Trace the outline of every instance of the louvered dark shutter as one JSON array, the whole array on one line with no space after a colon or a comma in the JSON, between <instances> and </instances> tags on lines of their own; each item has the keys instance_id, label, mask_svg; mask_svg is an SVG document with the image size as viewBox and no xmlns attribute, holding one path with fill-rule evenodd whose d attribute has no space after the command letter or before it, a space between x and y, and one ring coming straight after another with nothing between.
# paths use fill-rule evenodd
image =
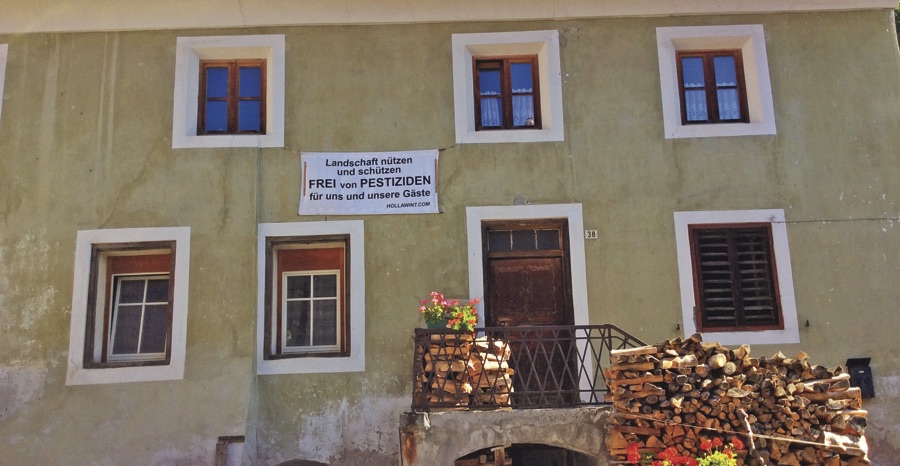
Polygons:
<instances>
[{"instance_id":1,"label":"louvered dark shutter","mask_svg":"<svg viewBox=\"0 0 900 466\"><path fill-rule=\"evenodd\" d=\"M743 226L691 226L690 231L697 293L698 319L702 329L753 328L770 328L780 326L781 320L775 276L775 267L771 243L771 230L768 224L754 224Z\"/></svg>"}]
</instances>

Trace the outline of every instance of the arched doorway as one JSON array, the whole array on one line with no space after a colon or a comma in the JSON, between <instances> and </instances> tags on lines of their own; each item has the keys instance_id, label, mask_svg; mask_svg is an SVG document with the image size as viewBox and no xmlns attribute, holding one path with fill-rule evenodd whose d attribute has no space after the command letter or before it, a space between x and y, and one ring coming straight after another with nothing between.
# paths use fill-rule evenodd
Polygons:
<instances>
[{"instance_id":1,"label":"arched doorway","mask_svg":"<svg viewBox=\"0 0 900 466\"><path fill-rule=\"evenodd\" d=\"M506 465L519 466L594 466L598 464L596 458L585 454L564 448L541 444L514 444L510 446L501 446L482 449L463 456L455 461L454 466Z\"/></svg>"}]
</instances>

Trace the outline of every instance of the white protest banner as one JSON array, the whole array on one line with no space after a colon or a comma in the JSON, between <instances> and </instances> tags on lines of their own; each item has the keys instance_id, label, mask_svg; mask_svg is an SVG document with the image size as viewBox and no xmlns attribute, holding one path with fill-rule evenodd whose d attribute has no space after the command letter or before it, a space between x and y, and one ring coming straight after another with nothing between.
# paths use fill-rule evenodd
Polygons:
<instances>
[{"instance_id":1,"label":"white protest banner","mask_svg":"<svg viewBox=\"0 0 900 466\"><path fill-rule=\"evenodd\" d=\"M437 171L438 149L413 151L358 153L323 153L305 152L301 153L302 183L299 215L338 215L438 213L437 190Z\"/></svg>"}]
</instances>

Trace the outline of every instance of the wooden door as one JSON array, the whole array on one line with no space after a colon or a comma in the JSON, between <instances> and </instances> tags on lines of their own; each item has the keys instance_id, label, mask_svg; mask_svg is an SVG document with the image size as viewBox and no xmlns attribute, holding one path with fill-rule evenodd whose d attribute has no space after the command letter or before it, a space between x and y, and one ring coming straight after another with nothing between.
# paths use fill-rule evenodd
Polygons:
<instances>
[{"instance_id":1,"label":"wooden door","mask_svg":"<svg viewBox=\"0 0 900 466\"><path fill-rule=\"evenodd\" d=\"M574 324L567 237L567 224L565 220L537 220L521 222L490 222L483 225L483 253L485 269L485 324L489 327L544 327ZM523 329L507 333L513 352L510 363L515 371L513 401L517 405L559 405L574 401L573 391L576 384L572 341L566 341L566 333L558 330Z\"/></svg>"}]
</instances>

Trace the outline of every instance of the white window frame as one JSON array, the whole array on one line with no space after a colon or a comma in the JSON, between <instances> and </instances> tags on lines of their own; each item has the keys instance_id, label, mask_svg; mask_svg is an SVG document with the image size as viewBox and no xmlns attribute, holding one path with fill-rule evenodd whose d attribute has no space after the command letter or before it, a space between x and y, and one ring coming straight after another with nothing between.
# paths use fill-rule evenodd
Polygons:
<instances>
[{"instance_id":1,"label":"white window frame","mask_svg":"<svg viewBox=\"0 0 900 466\"><path fill-rule=\"evenodd\" d=\"M749 330L718 332L703 332L703 339L707 341L715 341L728 345L751 344L787 344L800 343L799 329L784 209L766 209L760 210L710 211L674 212L676 242L684 335L688 336L696 332L697 326L695 320L695 285L689 233L689 225L761 223L771 224L772 247L778 283L779 299L784 328L773 330Z\"/></svg>"},{"instance_id":2,"label":"white window frame","mask_svg":"<svg viewBox=\"0 0 900 466\"><path fill-rule=\"evenodd\" d=\"M0 115L2 115L2 107L4 95L3 92L4 87L6 66L8 54L8 44L0 44ZM2 121L1 117L0 121Z\"/></svg>"},{"instance_id":3,"label":"white window frame","mask_svg":"<svg viewBox=\"0 0 900 466\"><path fill-rule=\"evenodd\" d=\"M166 351L155 353L144 353L140 352L140 348L143 332L139 332L138 341L138 352L130 354L114 354L113 350L115 346L117 334L116 330L117 326L117 321L120 315L120 310L121 284L123 280L131 281L136 280L141 280L145 282L145 293L148 280L158 279L163 276L168 282L170 275L169 273L148 273L132 274L119 274L113 275L112 286L119 286L115 293L116 298L115 302L109 302L111 319L109 330L108 345L106 357L109 362L155 361L165 360ZM143 327L144 319L144 313L147 313L146 306L154 304L165 304L167 308L169 303L156 302L156 303L144 301L140 303L142 306L141 324Z\"/></svg>"},{"instance_id":4,"label":"white window frame","mask_svg":"<svg viewBox=\"0 0 900 466\"><path fill-rule=\"evenodd\" d=\"M176 48L176 69L174 94L172 148L255 147L284 147L285 55L285 35L248 35L244 36L222 36L178 37ZM266 59L266 134L198 135L197 120L198 112L200 61L214 59Z\"/></svg>"},{"instance_id":5,"label":"white window frame","mask_svg":"<svg viewBox=\"0 0 900 466\"><path fill-rule=\"evenodd\" d=\"M452 34L452 53L456 142L461 144L470 143L492 143L564 141L563 108L559 43L559 34L557 30L542 30L496 33ZM474 90L473 57L488 57L510 55L537 55L540 90L541 129L484 130L476 131L476 118L474 108Z\"/></svg>"},{"instance_id":6,"label":"white window frame","mask_svg":"<svg viewBox=\"0 0 900 466\"><path fill-rule=\"evenodd\" d=\"M184 375L187 323L190 246L190 227L162 227L95 230L82 230L77 232L76 243L71 318L66 385L79 385L174 380L182 379ZM98 286L90 281L92 252L95 245L123 243L151 243L156 242L175 242L175 281L173 290L170 359L168 364L162 365L119 367L94 367L86 368L84 363L86 334L96 330L87 328L88 298L91 286ZM97 305L102 307L103 299L98 296Z\"/></svg>"},{"instance_id":7,"label":"white window frame","mask_svg":"<svg viewBox=\"0 0 900 466\"><path fill-rule=\"evenodd\" d=\"M280 279L282 292L281 312L281 325L279 330L281 334L281 341L280 354L297 354L318 353L339 352L341 348L340 336L344 326L343 320L340 316L344 290L341 285L341 275L340 270L307 270L303 271L286 271ZM293 276L311 277L314 282L316 276L334 276L338 277L336 293L338 318L336 320L335 330L338 337L338 343L334 345L325 345L287 346L287 304L289 299L284 291L288 289L287 279ZM313 304L318 298L314 296L299 300L310 302L310 312L312 313ZM311 332L316 328L312 325Z\"/></svg>"},{"instance_id":8,"label":"white window frame","mask_svg":"<svg viewBox=\"0 0 900 466\"><path fill-rule=\"evenodd\" d=\"M258 255L257 259L258 281L257 344L257 375L277 374L354 372L365 371L365 277L364 222L360 220L345 221L272 223L262 223L258 225ZM312 355L294 358L265 359L266 300L272 298L266 295L266 244L269 239L283 237L287 238L332 236L333 235L349 235L350 260L344 271L348 274L350 298L346 305L346 310L350 313L348 334L350 349L349 355L345 357L322 355Z\"/></svg>"},{"instance_id":9,"label":"white window frame","mask_svg":"<svg viewBox=\"0 0 900 466\"><path fill-rule=\"evenodd\" d=\"M775 135L776 129L771 84L769 72L764 30L762 25L731 25L721 26L662 27L656 28L665 139L760 135ZM682 118L676 52L696 50L737 50L741 50L746 89L749 123L682 124Z\"/></svg>"}]
</instances>

